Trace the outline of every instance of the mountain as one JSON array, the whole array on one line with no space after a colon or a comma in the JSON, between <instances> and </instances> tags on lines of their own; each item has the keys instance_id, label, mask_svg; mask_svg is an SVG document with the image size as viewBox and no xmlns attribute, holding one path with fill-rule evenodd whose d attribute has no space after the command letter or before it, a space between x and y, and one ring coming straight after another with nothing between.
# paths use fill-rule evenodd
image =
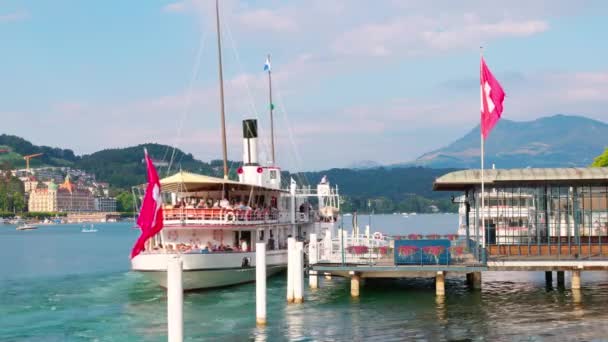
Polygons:
<instances>
[{"instance_id":1,"label":"mountain","mask_svg":"<svg viewBox=\"0 0 608 342\"><path fill-rule=\"evenodd\" d=\"M143 160L143 151L145 147L155 162L160 176L166 176L172 153L173 155L172 172L180 169L215 176L223 176L223 162L219 160L213 160L209 162L204 162L196 159L191 155L170 146L152 143L123 148L106 149L88 155L76 156L72 150L41 146L37 146L22 138L3 134L0 138L0 165L4 168L25 168L25 162L23 156L41 153L43 154L31 159L30 164L31 168L46 166L62 167L66 166L83 170L89 173L95 174L98 180L108 182L114 187L125 189L137 184L143 184L146 180L146 169ZM241 162L228 162L231 167L231 176L236 177L235 171Z\"/></svg>"},{"instance_id":2,"label":"mountain","mask_svg":"<svg viewBox=\"0 0 608 342\"><path fill-rule=\"evenodd\" d=\"M173 147L160 144L151 143L125 148L107 149L88 155L83 155L73 166L77 168L95 174L97 179L108 182L114 187L125 188L146 182L146 167L143 158L143 151L145 147L157 166L158 174L162 177L167 175L172 153L173 161L170 172L174 172L179 170L190 171L219 177L223 176L223 162L219 160L213 160L208 163L195 159L192 155L177 149L173 153ZM235 169L241 163L229 162L234 177Z\"/></svg>"},{"instance_id":3,"label":"mountain","mask_svg":"<svg viewBox=\"0 0 608 342\"><path fill-rule=\"evenodd\" d=\"M486 141L485 150L485 162L489 169L494 164L500 168L551 167L573 167L588 166L593 162L593 158L600 154L608 144L608 124L603 122L579 116L565 115L555 115L525 122L517 122L505 119L500 120ZM479 125L464 136L445 147L426 153L410 163L399 164L399 166L413 165L440 168L450 167L457 168L479 168L480 162L480 140Z\"/></svg>"},{"instance_id":4,"label":"mountain","mask_svg":"<svg viewBox=\"0 0 608 342\"><path fill-rule=\"evenodd\" d=\"M169 162L173 153L171 173L180 169L220 177L223 173L223 163L220 159L206 162L195 159L192 155L166 145L150 143L131 147L107 149L86 155L78 156L69 150L34 145L20 137L1 135L0 140L0 163L0 167L7 167L6 163L19 167L24 166L23 156L36 153L45 153L31 160L31 167L46 166L68 166L86 171L96 175L97 180L111 183L112 190L123 190L120 196L130 198L129 188L134 185L145 183L146 172L143 156L143 148L147 149L155 164L161 177L167 175ZM340 193L344 196L342 205L345 212L373 210L377 213L398 211L403 212L426 212L432 204L444 211L453 211L456 207L450 202L450 193L432 192L432 184L435 178L453 170L449 169L432 169L419 167L397 168L383 168L372 162L359 163L361 169L332 169L323 171L295 173L283 172L282 178L287 185L292 176L299 184L315 186L324 175L340 187ZM236 170L242 163L230 161L230 178L236 179Z\"/></svg>"},{"instance_id":5,"label":"mountain","mask_svg":"<svg viewBox=\"0 0 608 342\"><path fill-rule=\"evenodd\" d=\"M376 168L381 166L382 165L374 161L368 160L360 160L362 161L357 161L352 163L346 168L351 169L365 169Z\"/></svg>"},{"instance_id":6,"label":"mountain","mask_svg":"<svg viewBox=\"0 0 608 342\"><path fill-rule=\"evenodd\" d=\"M45 146L37 146L22 138L10 135L2 134L0 137L0 163L5 162L9 163L14 167L25 167L25 161L22 156L41 153L41 156L31 159L30 163L30 167L35 167L43 165L62 166L70 166L79 159L72 150L56 148Z\"/></svg>"},{"instance_id":7,"label":"mountain","mask_svg":"<svg viewBox=\"0 0 608 342\"><path fill-rule=\"evenodd\" d=\"M338 185L340 193L343 197L344 202L342 206L344 212L357 211L367 212L372 209L377 213L406 212L430 212L430 206L435 205L442 211L454 211L458 208L451 202L452 193L432 191L432 184L436 178L456 169L436 169L420 167L397 167L391 168L379 167L370 169L333 169L315 172L306 172L282 175L284 180L291 177L299 183L314 186L326 175L329 181ZM367 205L371 203L371 208Z\"/></svg>"}]
</instances>

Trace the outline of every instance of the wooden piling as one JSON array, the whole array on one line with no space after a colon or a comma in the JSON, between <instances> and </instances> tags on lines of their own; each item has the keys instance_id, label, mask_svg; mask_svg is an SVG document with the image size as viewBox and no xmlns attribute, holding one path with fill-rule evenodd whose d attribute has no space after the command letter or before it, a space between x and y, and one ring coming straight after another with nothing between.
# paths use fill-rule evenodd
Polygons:
<instances>
[{"instance_id":1,"label":"wooden piling","mask_svg":"<svg viewBox=\"0 0 608 342\"><path fill-rule=\"evenodd\" d=\"M572 271L571 288L574 289L580 289L581 287L581 271L579 270L574 270Z\"/></svg>"},{"instance_id":2,"label":"wooden piling","mask_svg":"<svg viewBox=\"0 0 608 342\"><path fill-rule=\"evenodd\" d=\"M181 258L178 256L176 257L169 258L167 266L167 315L168 337L169 342L183 342L183 295L182 262Z\"/></svg>"},{"instance_id":3,"label":"wooden piling","mask_svg":"<svg viewBox=\"0 0 608 342\"><path fill-rule=\"evenodd\" d=\"M436 295L439 296L444 296L445 294L445 273L442 271L437 271L435 280L436 290Z\"/></svg>"},{"instance_id":4,"label":"wooden piling","mask_svg":"<svg viewBox=\"0 0 608 342\"><path fill-rule=\"evenodd\" d=\"M565 272L563 271L557 271L557 286L563 288L565 284Z\"/></svg>"},{"instance_id":5,"label":"wooden piling","mask_svg":"<svg viewBox=\"0 0 608 342\"><path fill-rule=\"evenodd\" d=\"M298 304L303 303L304 299L304 285L303 254L303 242L296 242L294 262L294 303Z\"/></svg>"},{"instance_id":6,"label":"wooden piling","mask_svg":"<svg viewBox=\"0 0 608 342\"><path fill-rule=\"evenodd\" d=\"M360 293L360 280L361 280L359 275L355 273L351 277L351 297L359 297Z\"/></svg>"},{"instance_id":7,"label":"wooden piling","mask_svg":"<svg viewBox=\"0 0 608 342\"><path fill-rule=\"evenodd\" d=\"M266 325L266 248L265 243L256 243L256 323L258 326L262 326Z\"/></svg>"},{"instance_id":8,"label":"wooden piling","mask_svg":"<svg viewBox=\"0 0 608 342\"><path fill-rule=\"evenodd\" d=\"M295 238L291 237L293 238L288 238L288 251L287 280L287 294L286 298L288 303L292 303L294 300L294 266L293 260L295 252Z\"/></svg>"},{"instance_id":9,"label":"wooden piling","mask_svg":"<svg viewBox=\"0 0 608 342\"><path fill-rule=\"evenodd\" d=\"M318 261L318 248L317 237L315 233L310 234L309 251L309 265L315 265ZM318 288L318 279L317 272L309 269L309 286L312 290Z\"/></svg>"}]
</instances>

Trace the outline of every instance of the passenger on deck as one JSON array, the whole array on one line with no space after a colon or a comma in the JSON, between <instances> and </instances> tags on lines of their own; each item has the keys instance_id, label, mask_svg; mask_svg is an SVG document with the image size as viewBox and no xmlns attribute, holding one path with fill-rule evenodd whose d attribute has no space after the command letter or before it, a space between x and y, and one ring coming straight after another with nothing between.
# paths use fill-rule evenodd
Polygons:
<instances>
[{"instance_id":1,"label":"passenger on deck","mask_svg":"<svg viewBox=\"0 0 608 342\"><path fill-rule=\"evenodd\" d=\"M222 208L229 208L230 206L230 202L225 198L224 198L219 202L219 206Z\"/></svg>"},{"instance_id":2,"label":"passenger on deck","mask_svg":"<svg viewBox=\"0 0 608 342\"><path fill-rule=\"evenodd\" d=\"M213 205L213 208L220 208L220 203L219 201L215 201Z\"/></svg>"},{"instance_id":3,"label":"passenger on deck","mask_svg":"<svg viewBox=\"0 0 608 342\"><path fill-rule=\"evenodd\" d=\"M242 238L240 242L241 250L241 251L246 252L248 251L248 248L247 241L243 239Z\"/></svg>"}]
</instances>

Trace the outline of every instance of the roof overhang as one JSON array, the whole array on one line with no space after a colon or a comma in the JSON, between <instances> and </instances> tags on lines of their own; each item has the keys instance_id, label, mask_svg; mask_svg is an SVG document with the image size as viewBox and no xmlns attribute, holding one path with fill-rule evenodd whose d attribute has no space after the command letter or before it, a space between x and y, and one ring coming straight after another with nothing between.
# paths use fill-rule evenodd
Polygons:
<instances>
[{"instance_id":1,"label":"roof overhang","mask_svg":"<svg viewBox=\"0 0 608 342\"><path fill-rule=\"evenodd\" d=\"M518 186L527 185L534 185L551 183L554 184L575 185L580 184L603 184L608 185L608 167L601 167L597 168L535 168L513 169L494 169L484 170L484 185L496 186L500 185L507 186L511 184ZM436 179L433 185L433 191L464 191L475 187L481 184L481 170L477 169L469 169L448 173Z\"/></svg>"},{"instance_id":2,"label":"roof overhang","mask_svg":"<svg viewBox=\"0 0 608 342\"><path fill-rule=\"evenodd\" d=\"M161 187L163 192L188 193L210 191L222 191L227 188L230 191L244 190L267 191L283 191L279 189L268 188L226 179L203 175L182 171L181 171L173 175L160 180Z\"/></svg>"}]
</instances>

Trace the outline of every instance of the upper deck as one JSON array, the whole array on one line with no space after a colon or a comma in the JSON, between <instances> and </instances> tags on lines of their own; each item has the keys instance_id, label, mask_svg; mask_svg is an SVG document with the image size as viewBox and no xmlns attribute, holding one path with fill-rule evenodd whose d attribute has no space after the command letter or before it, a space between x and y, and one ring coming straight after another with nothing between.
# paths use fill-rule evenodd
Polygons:
<instances>
[{"instance_id":1,"label":"upper deck","mask_svg":"<svg viewBox=\"0 0 608 342\"><path fill-rule=\"evenodd\" d=\"M291 216L289 211L281 211L277 209L260 209L258 210L250 209L206 208L173 208L169 206L163 209L163 215L165 226L202 227L208 226L211 227L224 226L228 227L233 226L249 226L267 224L284 224L291 223ZM316 216L316 212L312 211L296 213L295 218L296 223L307 223L314 222Z\"/></svg>"}]
</instances>

